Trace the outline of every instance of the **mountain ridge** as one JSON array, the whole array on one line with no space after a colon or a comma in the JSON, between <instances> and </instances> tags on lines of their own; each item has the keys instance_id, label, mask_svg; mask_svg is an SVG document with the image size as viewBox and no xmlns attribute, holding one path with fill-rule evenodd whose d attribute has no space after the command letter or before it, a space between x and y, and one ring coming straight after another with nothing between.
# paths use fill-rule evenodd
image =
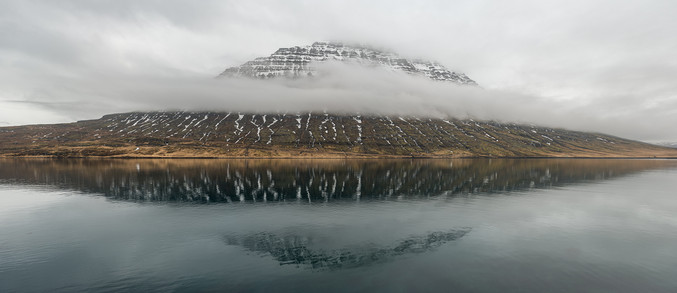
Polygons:
<instances>
[{"instance_id":1,"label":"mountain ridge","mask_svg":"<svg viewBox=\"0 0 677 293\"><path fill-rule=\"evenodd\" d=\"M677 150L606 135L527 125L489 121L429 118L408 116L335 114L318 112L288 113L198 112L176 111L172 112L136 112L106 115L99 119L59 124L0 127L0 156L67 157L331 157L437 157L446 158L469 157L677 157Z\"/></svg>"}]
</instances>

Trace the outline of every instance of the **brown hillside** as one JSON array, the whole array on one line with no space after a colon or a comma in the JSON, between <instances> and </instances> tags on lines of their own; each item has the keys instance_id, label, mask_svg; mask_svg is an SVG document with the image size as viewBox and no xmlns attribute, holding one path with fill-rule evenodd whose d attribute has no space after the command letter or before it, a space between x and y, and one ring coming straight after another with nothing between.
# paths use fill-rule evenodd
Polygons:
<instances>
[{"instance_id":1,"label":"brown hillside","mask_svg":"<svg viewBox=\"0 0 677 293\"><path fill-rule=\"evenodd\" d=\"M619 138L607 135L541 127L469 120L384 116L339 115L322 113L282 114L256 114L213 112L136 112L131 113L106 115L100 119L64 124L20 126L0 128L0 156L95 157L363 157L677 157L677 150Z\"/></svg>"}]
</instances>

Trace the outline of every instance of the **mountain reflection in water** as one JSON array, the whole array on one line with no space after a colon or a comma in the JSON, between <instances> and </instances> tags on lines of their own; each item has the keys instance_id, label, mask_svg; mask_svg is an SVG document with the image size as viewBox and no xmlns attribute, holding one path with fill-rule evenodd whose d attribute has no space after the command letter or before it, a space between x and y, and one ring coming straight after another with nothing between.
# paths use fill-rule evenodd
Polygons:
<instances>
[{"instance_id":1,"label":"mountain reflection in water","mask_svg":"<svg viewBox=\"0 0 677 293\"><path fill-rule=\"evenodd\" d=\"M0 183L38 185L97 194L118 200L145 201L220 202L304 200L309 201L326 201L340 199L361 199L415 198L442 195L513 191L534 188L546 188L584 181L607 179L652 169L674 166L676 162L667 160L561 159L506 159L406 160L298 160L194 159L0 159Z\"/></svg>"},{"instance_id":2,"label":"mountain reflection in water","mask_svg":"<svg viewBox=\"0 0 677 293\"><path fill-rule=\"evenodd\" d=\"M262 253L272 256L282 265L301 265L314 269L328 269L332 270L354 268L388 261L402 255L423 253L434 249L444 244L458 239L470 232L471 228L462 228L444 232L433 232L426 235L409 237L392 246L387 247L379 246L374 244L366 246L326 251L312 248L312 238L293 235L289 236L279 236L269 233L259 233L242 237L228 236L225 241L229 245L236 245L241 246L250 251Z\"/></svg>"}]
</instances>

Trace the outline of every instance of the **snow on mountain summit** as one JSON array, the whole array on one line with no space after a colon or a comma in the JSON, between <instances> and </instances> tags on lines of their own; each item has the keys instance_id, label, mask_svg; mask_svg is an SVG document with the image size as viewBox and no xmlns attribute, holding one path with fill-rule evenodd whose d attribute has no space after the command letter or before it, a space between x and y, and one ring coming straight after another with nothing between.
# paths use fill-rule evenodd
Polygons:
<instances>
[{"instance_id":1,"label":"snow on mountain summit","mask_svg":"<svg viewBox=\"0 0 677 293\"><path fill-rule=\"evenodd\" d=\"M267 57L260 57L239 66L227 68L219 77L242 77L259 78L290 77L295 78L316 75L318 71L314 64L327 61L343 61L372 66L376 65L384 66L393 70L402 71L413 75L422 76L438 81L447 81L465 85L476 85L478 84L463 73L450 71L439 63L416 59L406 59L394 53L379 50L363 46L356 46L335 42L316 42L309 46L300 47L280 48L274 53Z\"/></svg>"}]
</instances>

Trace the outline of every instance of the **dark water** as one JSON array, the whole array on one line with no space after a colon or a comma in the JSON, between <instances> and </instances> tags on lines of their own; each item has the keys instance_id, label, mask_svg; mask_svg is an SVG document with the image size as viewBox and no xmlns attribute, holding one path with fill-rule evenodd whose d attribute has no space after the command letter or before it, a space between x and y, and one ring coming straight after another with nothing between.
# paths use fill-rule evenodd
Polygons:
<instances>
[{"instance_id":1,"label":"dark water","mask_svg":"<svg viewBox=\"0 0 677 293\"><path fill-rule=\"evenodd\" d=\"M40 160L0 159L0 292L117 291L336 292L677 292L677 160L593 160L571 159L540 160L56 160Z\"/></svg>"}]
</instances>

